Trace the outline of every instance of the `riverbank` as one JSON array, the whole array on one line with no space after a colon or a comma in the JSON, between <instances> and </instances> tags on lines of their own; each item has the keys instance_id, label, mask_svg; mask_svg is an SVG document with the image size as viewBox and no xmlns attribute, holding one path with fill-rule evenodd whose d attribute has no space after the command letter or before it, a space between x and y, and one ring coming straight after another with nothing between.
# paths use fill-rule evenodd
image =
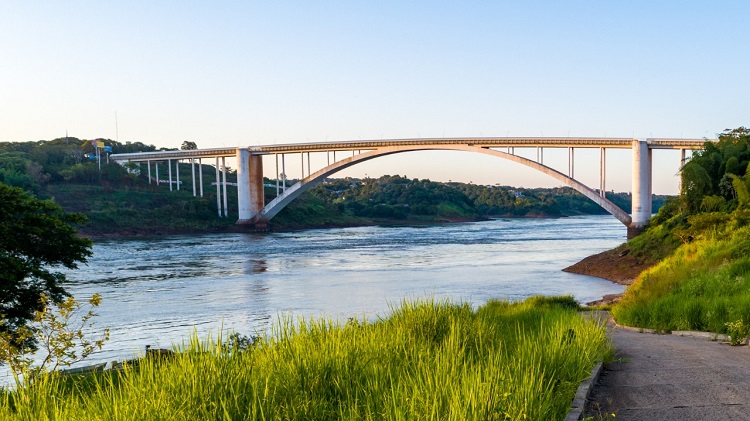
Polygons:
<instances>
[{"instance_id":1,"label":"riverbank","mask_svg":"<svg viewBox=\"0 0 750 421\"><path fill-rule=\"evenodd\" d=\"M591 276L605 279L618 284L628 286L632 284L640 273L652 266L653 262L645 260L641 257L637 257L631 254L627 244L625 243L613 249L589 256L578 262L561 270L565 272ZM611 294L603 296L602 299L589 302L585 305L592 306L608 306L616 303L623 297L624 293L618 294Z\"/></svg>"},{"instance_id":2,"label":"riverbank","mask_svg":"<svg viewBox=\"0 0 750 421\"><path fill-rule=\"evenodd\" d=\"M587 257L575 264L563 269L566 272L599 277L623 285L631 285L640 273L651 266L652 262L647 262L643 259L630 254L627 244L623 244L613 249Z\"/></svg>"},{"instance_id":3,"label":"riverbank","mask_svg":"<svg viewBox=\"0 0 750 421\"><path fill-rule=\"evenodd\" d=\"M271 223L267 229L258 229L248 226L234 224L230 221L222 225L209 225L204 228L192 227L159 226L155 228L131 226L125 227L115 227L107 232L84 225L77 228L81 236L93 239L122 239L160 236L212 234L231 233L263 232L291 232L318 229L330 229L373 226L396 227L425 226L436 226L449 224L481 222L497 219L561 219L578 216L587 216L589 215L576 215L555 216L547 215L530 215L522 216L502 215L472 218L463 218L459 217L451 218L421 219L354 219L325 222L318 224L290 223L277 224ZM579 273L567 268L563 270L573 273ZM591 275L611 280L605 276Z\"/></svg>"}]
</instances>

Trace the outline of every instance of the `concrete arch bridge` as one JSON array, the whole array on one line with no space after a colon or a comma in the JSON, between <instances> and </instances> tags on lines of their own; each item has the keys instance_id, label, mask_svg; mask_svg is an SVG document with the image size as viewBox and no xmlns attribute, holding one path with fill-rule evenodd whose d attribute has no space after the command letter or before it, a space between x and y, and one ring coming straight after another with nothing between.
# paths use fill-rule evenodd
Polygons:
<instances>
[{"instance_id":1,"label":"concrete arch bridge","mask_svg":"<svg viewBox=\"0 0 750 421\"><path fill-rule=\"evenodd\" d=\"M217 205L220 216L227 216L226 173L225 158L232 157L237 159L237 177L239 218L237 223L263 228L279 211L304 192L322 182L332 174L366 161L389 155L413 151L442 150L471 152L489 155L515 162L545 173L581 193L599 205L628 227L628 237L635 235L643 229L652 215L652 149L680 149L680 169L685 161L685 151L701 149L707 139L649 139L643 140L628 138L447 138L325 142L226 148L166 151L142 153L114 154L109 158L122 164L129 162L147 162L149 183L152 179L151 163L168 162L169 189L173 189L171 162L188 160L192 163L193 194L198 195L195 173L195 162L212 158L216 160ZM632 215L628 214L606 198L606 152L608 148L632 149ZM575 150L580 148L595 148L600 150L599 169L599 186L593 189L574 178ZM268 203L264 203L263 160L264 155L275 155L277 197ZM544 148L565 148L568 152L567 174L544 164ZM290 154L300 154L302 179L292 186L286 186L286 157ZM325 154L327 163L315 172L311 170L310 153ZM515 148L536 148L536 160L516 155ZM201 197L203 193L202 166L200 164L198 182ZM155 165L157 185L159 182L158 166ZM179 165L176 165L177 179L179 179ZM305 172L305 156L308 164ZM178 181L175 188L181 188Z\"/></svg>"}]
</instances>

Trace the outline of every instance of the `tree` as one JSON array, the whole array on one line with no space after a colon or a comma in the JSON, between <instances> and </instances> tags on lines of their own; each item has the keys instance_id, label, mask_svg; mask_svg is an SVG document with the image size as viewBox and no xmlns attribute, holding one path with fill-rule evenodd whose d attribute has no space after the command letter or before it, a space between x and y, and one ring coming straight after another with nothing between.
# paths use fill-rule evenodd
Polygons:
<instances>
[{"instance_id":1,"label":"tree","mask_svg":"<svg viewBox=\"0 0 750 421\"><path fill-rule=\"evenodd\" d=\"M91 254L91 240L78 237L75 225L86 221L86 217L81 214L64 212L60 206L49 200L39 200L19 189L0 183L0 332L14 337L25 346L34 346L34 340L17 334L33 320L37 312L44 310L46 304L40 301L42 294L55 303L62 303L67 294L62 285L66 280L65 275L54 269L61 267L75 269L79 263L84 263Z\"/></svg>"},{"instance_id":2,"label":"tree","mask_svg":"<svg viewBox=\"0 0 750 421\"><path fill-rule=\"evenodd\" d=\"M197 149L197 144L194 142L188 141L184 141L181 146L180 149L183 150L193 150Z\"/></svg>"}]
</instances>

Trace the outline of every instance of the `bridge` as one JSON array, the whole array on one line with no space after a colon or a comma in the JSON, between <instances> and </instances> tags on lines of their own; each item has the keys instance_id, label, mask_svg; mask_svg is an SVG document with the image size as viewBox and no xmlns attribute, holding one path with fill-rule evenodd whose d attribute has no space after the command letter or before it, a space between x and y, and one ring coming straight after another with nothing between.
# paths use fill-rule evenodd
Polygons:
<instances>
[{"instance_id":1,"label":"bridge","mask_svg":"<svg viewBox=\"0 0 750 421\"><path fill-rule=\"evenodd\" d=\"M167 161L170 190L173 189L171 161L190 161L192 167L193 195L203 194L202 159L216 159L217 209L222 217L222 185L223 189L223 216L228 216L226 186L226 157L237 158L237 175L239 224L264 228L273 217L292 201L307 190L319 184L332 174L366 161L389 155L407 152L434 150L464 151L490 155L522 164L546 174L581 193L599 205L628 227L628 236L631 237L642 231L652 215L652 149L671 149L680 151L680 168L685 164L685 150L702 149L707 139L668 139L652 138L644 140L629 138L511 137L433 138L326 142L150 152L142 153L112 154L109 158L122 164L129 162L147 162L149 183L152 179L151 163ZM632 149L632 215L628 214L605 197L606 185L606 149ZM599 167L600 173L598 189L589 187L574 178L575 149L594 148L600 151ZM276 196L269 204L264 203L263 158L266 154L275 156ZM544 148L566 148L568 153L568 170L564 173L544 164ZM287 188L286 156L290 154L300 154L302 180ZM325 154L326 165L312 173L310 154ZM536 160L527 158L515 154L515 148L536 148ZM195 162L199 163L198 189L196 185ZM159 183L158 165L155 165L157 183ZM175 166L179 180L179 165Z\"/></svg>"}]
</instances>

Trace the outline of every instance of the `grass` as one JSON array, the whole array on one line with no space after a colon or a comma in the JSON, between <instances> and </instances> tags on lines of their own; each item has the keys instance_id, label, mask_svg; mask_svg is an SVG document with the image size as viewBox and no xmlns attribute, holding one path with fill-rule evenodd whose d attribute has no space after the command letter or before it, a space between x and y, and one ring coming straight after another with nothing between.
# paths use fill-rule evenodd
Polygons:
<instances>
[{"instance_id":1,"label":"grass","mask_svg":"<svg viewBox=\"0 0 750 421\"><path fill-rule=\"evenodd\" d=\"M680 330L696 330L731 334L731 324L750 327L750 227L727 226L726 230L708 232L693 241L679 247L673 254L642 274L628 290L623 298L613 309L613 315L622 324L665 331ZM735 336L743 332L734 332Z\"/></svg>"},{"instance_id":2,"label":"grass","mask_svg":"<svg viewBox=\"0 0 750 421\"><path fill-rule=\"evenodd\" d=\"M67 380L60 376L49 376L16 391L6 392L0 399L0 419L121 420L150 419L273 419L298 420L359 419L538 420L563 419L579 383L587 377L592 365L611 351L603 328L578 316L574 299L534 297L520 304L494 300L474 311L469 305L438 302L403 303L392 310L391 317L373 322L350 319L346 324L323 319L278 322L272 333L246 350L224 346L221 338L201 342L194 337L170 362L145 360L136 368L117 373L106 373L83 380Z\"/></svg>"}]
</instances>

